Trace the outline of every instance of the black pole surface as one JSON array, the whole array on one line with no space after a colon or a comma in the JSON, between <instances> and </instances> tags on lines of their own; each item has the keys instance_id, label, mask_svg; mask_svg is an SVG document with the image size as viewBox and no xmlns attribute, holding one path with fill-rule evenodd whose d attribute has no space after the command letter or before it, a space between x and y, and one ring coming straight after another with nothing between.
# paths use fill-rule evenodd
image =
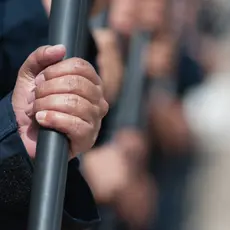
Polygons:
<instances>
[{"instance_id":1,"label":"black pole surface","mask_svg":"<svg viewBox=\"0 0 230 230\"><path fill-rule=\"evenodd\" d=\"M113 129L115 133L117 131L121 128L131 127L136 128L140 128L141 116L143 115L143 111L141 111L144 88L146 77L146 67L144 63L144 53L146 46L149 42L152 33L137 31L132 35L130 42L128 58L127 65L125 69L125 73L123 82L123 86L120 97L118 100L118 104L117 113L115 117L114 125Z\"/></svg>"},{"instance_id":2,"label":"black pole surface","mask_svg":"<svg viewBox=\"0 0 230 230\"><path fill-rule=\"evenodd\" d=\"M68 139L62 134L53 130L46 129L41 127L39 133L37 147L35 168L30 205L30 213L29 217L28 230L61 230L61 225L64 199L68 164ZM84 7L90 7L90 0L53 0L52 2L50 18L49 39L50 45L61 44L65 45L67 51L64 59L70 58L74 56L83 56L82 51L75 51L75 47L76 43L81 48L81 41L84 40L81 34L85 34L87 24L88 16L85 12L83 15L81 9L87 9ZM82 37L79 42L78 37Z\"/></svg>"}]
</instances>

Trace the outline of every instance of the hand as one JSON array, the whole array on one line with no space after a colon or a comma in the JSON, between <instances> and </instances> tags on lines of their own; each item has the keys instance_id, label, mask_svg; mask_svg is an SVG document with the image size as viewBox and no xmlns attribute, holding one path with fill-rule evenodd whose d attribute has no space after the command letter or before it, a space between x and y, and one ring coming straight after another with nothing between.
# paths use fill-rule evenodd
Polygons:
<instances>
[{"instance_id":1,"label":"hand","mask_svg":"<svg viewBox=\"0 0 230 230\"><path fill-rule=\"evenodd\" d=\"M118 146L119 146L121 154L125 157L127 162L132 169L133 173L138 174L142 171L146 169L146 165L148 157L148 144L145 137L143 133L142 133L138 130L133 129L135 128L125 128L120 130L119 130L114 137L114 143Z\"/></svg>"},{"instance_id":2,"label":"hand","mask_svg":"<svg viewBox=\"0 0 230 230\"><path fill-rule=\"evenodd\" d=\"M108 111L108 105L103 96L102 83L92 66L87 62L78 58L72 58L67 60L61 61L65 55L65 47L61 45L55 46L47 46L41 47L31 54L22 66L19 72L18 77L12 98L12 102L18 125L19 132L22 140L31 158L35 156L38 128L37 122L42 126L53 129L66 134L70 141L70 158L81 152L84 152L91 148L95 141L100 128L101 120Z\"/></svg>"},{"instance_id":3,"label":"hand","mask_svg":"<svg viewBox=\"0 0 230 230\"><path fill-rule=\"evenodd\" d=\"M107 205L113 203L114 198L119 191L129 183L130 177L130 168L126 158L124 154L122 154L121 150L118 145L109 144L102 147L93 149L89 152L84 155L82 163L84 175L91 188L97 202L101 204L105 204Z\"/></svg>"},{"instance_id":4,"label":"hand","mask_svg":"<svg viewBox=\"0 0 230 230\"><path fill-rule=\"evenodd\" d=\"M107 205L111 205L121 217L125 221L133 228L130 229L135 229L134 226L143 229L148 222L152 210L155 204L157 192L155 182L152 181L147 174L142 172L137 174L134 170L129 160L126 156L126 154L121 147L115 144L111 144L98 148L94 149L83 155L83 170L84 176L92 190L97 203Z\"/></svg>"},{"instance_id":5,"label":"hand","mask_svg":"<svg viewBox=\"0 0 230 230\"><path fill-rule=\"evenodd\" d=\"M100 73L100 75L103 81L105 88L105 96L108 102L111 104L115 102L117 98L120 91L120 88L122 85L123 68L122 57L118 44L115 33L112 30L108 29L96 29L94 32L94 37L97 44L98 50L99 51L98 56L98 62Z\"/></svg>"},{"instance_id":6,"label":"hand","mask_svg":"<svg viewBox=\"0 0 230 230\"><path fill-rule=\"evenodd\" d=\"M138 178L140 174L142 174L145 169L143 162L146 155L146 148L139 133L132 130L124 130L116 135L114 142L92 150L84 155L83 160L83 170L85 177L89 184L95 196L97 201L100 203L110 204L114 202L114 197L116 196L126 189L130 183Z\"/></svg>"}]
</instances>

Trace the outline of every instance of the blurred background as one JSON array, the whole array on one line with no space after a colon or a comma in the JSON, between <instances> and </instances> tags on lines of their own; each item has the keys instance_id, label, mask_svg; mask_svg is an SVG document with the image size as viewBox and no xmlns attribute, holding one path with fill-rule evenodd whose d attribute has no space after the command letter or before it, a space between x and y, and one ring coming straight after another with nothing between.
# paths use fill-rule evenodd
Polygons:
<instances>
[{"instance_id":1,"label":"blurred background","mask_svg":"<svg viewBox=\"0 0 230 230\"><path fill-rule=\"evenodd\" d=\"M81 156L81 169L92 190L99 208L102 220L93 230L230 230L230 183L227 179L230 173L230 42L230 0L94 0L89 25L92 37L88 47L89 54L87 58L96 68L104 83L104 93L110 105L110 111L103 121L101 131L95 146L88 152ZM0 23L1 37L0 61L4 63L0 70L0 97L2 97L14 87L18 69L29 54L38 47L47 43L48 31L48 22L51 0L9 0L7 5L0 1L0 14L7 27ZM2 77L7 70L9 78Z\"/></svg>"}]
</instances>

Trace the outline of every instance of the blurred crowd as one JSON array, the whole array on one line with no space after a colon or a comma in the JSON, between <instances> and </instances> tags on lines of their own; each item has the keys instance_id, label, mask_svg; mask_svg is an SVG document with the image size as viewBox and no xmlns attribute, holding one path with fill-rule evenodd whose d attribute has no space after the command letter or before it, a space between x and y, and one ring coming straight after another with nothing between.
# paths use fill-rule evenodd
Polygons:
<instances>
[{"instance_id":1,"label":"blurred crowd","mask_svg":"<svg viewBox=\"0 0 230 230\"><path fill-rule=\"evenodd\" d=\"M110 111L103 121L101 131L94 147L88 152L81 156L81 170L90 186L100 209L102 220L93 230L226 230L230 228L230 183L226 179L230 171L230 137L228 116L230 112L230 63L230 27L228 21L230 13L230 2L224 0L95 0L89 22L90 29L96 44L97 54L96 66L104 84L104 93L110 105ZM21 4L30 4L32 12L35 7L36 17L28 18L25 22L28 27L22 39L23 31L13 38L18 52L14 57L9 57L8 65L12 71L21 65L28 53L42 45L47 29L45 18L49 15L51 0L22 0ZM16 79L7 79L8 85L0 83L2 97L13 85ZM22 9L14 14L27 14ZM43 8L36 7L42 2Z\"/></svg>"}]
</instances>

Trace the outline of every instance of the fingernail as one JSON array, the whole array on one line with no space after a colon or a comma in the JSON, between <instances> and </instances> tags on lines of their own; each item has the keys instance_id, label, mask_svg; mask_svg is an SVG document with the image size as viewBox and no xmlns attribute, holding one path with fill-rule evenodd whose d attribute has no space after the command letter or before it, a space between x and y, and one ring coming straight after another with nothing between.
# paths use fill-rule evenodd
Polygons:
<instances>
[{"instance_id":1,"label":"fingernail","mask_svg":"<svg viewBox=\"0 0 230 230\"><path fill-rule=\"evenodd\" d=\"M46 52L49 54L56 53L54 52L60 51L64 51L65 50L65 46L61 44L53 46L51 46L46 49Z\"/></svg>"},{"instance_id":2,"label":"fingernail","mask_svg":"<svg viewBox=\"0 0 230 230\"><path fill-rule=\"evenodd\" d=\"M41 112L37 112L36 115L36 119L39 123L40 122L44 121L47 113L46 111L39 111Z\"/></svg>"},{"instance_id":3,"label":"fingernail","mask_svg":"<svg viewBox=\"0 0 230 230\"><path fill-rule=\"evenodd\" d=\"M43 82L45 81L45 77L44 74L39 74L35 79L35 85L38 86Z\"/></svg>"}]
</instances>

